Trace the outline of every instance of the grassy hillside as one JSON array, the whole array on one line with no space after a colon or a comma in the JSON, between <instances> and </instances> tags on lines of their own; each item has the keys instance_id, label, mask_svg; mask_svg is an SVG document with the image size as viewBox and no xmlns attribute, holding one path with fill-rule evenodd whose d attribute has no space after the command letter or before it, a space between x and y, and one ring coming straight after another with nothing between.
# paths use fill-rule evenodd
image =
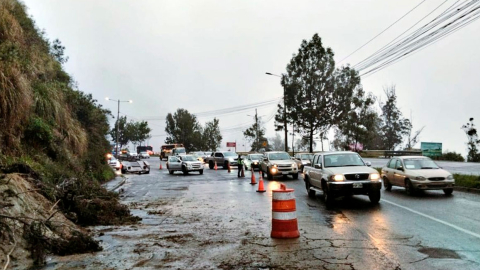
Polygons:
<instances>
[{"instance_id":1,"label":"grassy hillside","mask_svg":"<svg viewBox=\"0 0 480 270\"><path fill-rule=\"evenodd\" d=\"M135 222L136 218L131 216L127 207L119 204L117 196L101 187L99 183L115 177L113 172L106 163L105 155L109 150L109 143L105 137L109 129L108 118L111 113L96 102L90 94L86 94L77 89L75 81L63 70L62 65L65 61L64 49L58 41L51 42L45 38L45 34L36 27L34 21L27 15L25 6L17 0L0 0L0 198L7 203L0 204L0 247L2 242L12 238L12 231L7 228L15 227L15 222L25 223L25 228L38 221L24 215L11 217L9 210L21 196L10 188L11 180L5 180L5 174L19 173L36 188L33 190L53 203L69 219L77 224L88 225ZM55 252L55 248L47 245L45 252ZM49 224L40 220L41 227L47 228ZM27 197L32 191L28 191L20 194ZM34 258L40 264L43 258ZM37 241L29 236L30 243ZM32 249L39 248L33 245Z\"/></svg>"}]
</instances>

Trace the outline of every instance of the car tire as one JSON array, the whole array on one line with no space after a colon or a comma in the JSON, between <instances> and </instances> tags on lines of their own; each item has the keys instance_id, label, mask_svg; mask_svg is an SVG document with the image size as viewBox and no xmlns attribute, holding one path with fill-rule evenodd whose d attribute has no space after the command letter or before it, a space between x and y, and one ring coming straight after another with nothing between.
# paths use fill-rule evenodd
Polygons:
<instances>
[{"instance_id":1,"label":"car tire","mask_svg":"<svg viewBox=\"0 0 480 270\"><path fill-rule=\"evenodd\" d=\"M370 200L372 204L378 204L379 200L380 202L381 194L380 189L377 189L370 191L368 195Z\"/></svg>"},{"instance_id":2,"label":"car tire","mask_svg":"<svg viewBox=\"0 0 480 270\"><path fill-rule=\"evenodd\" d=\"M224 169L228 169L229 162L228 161L224 161L223 168Z\"/></svg>"},{"instance_id":3,"label":"car tire","mask_svg":"<svg viewBox=\"0 0 480 270\"><path fill-rule=\"evenodd\" d=\"M308 196L309 197L313 199L316 197L316 191L309 188L311 187L309 179L307 179L305 180L306 188Z\"/></svg>"},{"instance_id":4,"label":"car tire","mask_svg":"<svg viewBox=\"0 0 480 270\"><path fill-rule=\"evenodd\" d=\"M323 191L323 195L325 203L327 208L332 208L334 204L334 196L331 191L330 191L326 188L324 188Z\"/></svg>"},{"instance_id":5,"label":"car tire","mask_svg":"<svg viewBox=\"0 0 480 270\"><path fill-rule=\"evenodd\" d=\"M405 188L406 194L412 196L416 194L414 193L416 193L414 188L413 185L409 179L406 179L405 182Z\"/></svg>"},{"instance_id":6,"label":"car tire","mask_svg":"<svg viewBox=\"0 0 480 270\"><path fill-rule=\"evenodd\" d=\"M392 187L392 185L386 177L384 177L383 180L383 185L386 191L391 191Z\"/></svg>"},{"instance_id":7,"label":"car tire","mask_svg":"<svg viewBox=\"0 0 480 270\"><path fill-rule=\"evenodd\" d=\"M297 180L299 175L300 174L296 173L292 175L294 180Z\"/></svg>"},{"instance_id":8,"label":"car tire","mask_svg":"<svg viewBox=\"0 0 480 270\"><path fill-rule=\"evenodd\" d=\"M443 189L444 194L448 196L452 194L453 192L453 188L445 188L447 189Z\"/></svg>"},{"instance_id":9,"label":"car tire","mask_svg":"<svg viewBox=\"0 0 480 270\"><path fill-rule=\"evenodd\" d=\"M184 175L187 175L188 174L188 170L184 167L182 167L182 171Z\"/></svg>"},{"instance_id":10,"label":"car tire","mask_svg":"<svg viewBox=\"0 0 480 270\"><path fill-rule=\"evenodd\" d=\"M211 161L209 161L209 169L214 169L214 163Z\"/></svg>"},{"instance_id":11,"label":"car tire","mask_svg":"<svg viewBox=\"0 0 480 270\"><path fill-rule=\"evenodd\" d=\"M273 175L270 173L268 167L267 169L267 173L266 171L267 177L268 180L273 180Z\"/></svg>"},{"instance_id":12,"label":"car tire","mask_svg":"<svg viewBox=\"0 0 480 270\"><path fill-rule=\"evenodd\" d=\"M145 174L150 174L150 171L146 171L148 172L145 172Z\"/></svg>"},{"instance_id":13,"label":"car tire","mask_svg":"<svg viewBox=\"0 0 480 270\"><path fill-rule=\"evenodd\" d=\"M199 170L199 174L202 175L203 173L203 169L201 170Z\"/></svg>"},{"instance_id":14,"label":"car tire","mask_svg":"<svg viewBox=\"0 0 480 270\"><path fill-rule=\"evenodd\" d=\"M169 170L169 174L173 174L175 172L173 170Z\"/></svg>"}]
</instances>

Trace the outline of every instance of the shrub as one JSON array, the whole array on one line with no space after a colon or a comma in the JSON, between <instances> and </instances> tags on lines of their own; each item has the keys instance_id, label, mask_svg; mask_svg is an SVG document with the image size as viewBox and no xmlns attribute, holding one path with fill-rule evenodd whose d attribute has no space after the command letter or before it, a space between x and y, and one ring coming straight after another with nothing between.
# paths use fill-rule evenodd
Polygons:
<instances>
[{"instance_id":1,"label":"shrub","mask_svg":"<svg viewBox=\"0 0 480 270\"><path fill-rule=\"evenodd\" d=\"M437 160L453 161L457 161L464 162L465 160L463 156L459 153L453 152L445 152L447 153L443 153L442 156L435 158Z\"/></svg>"}]
</instances>

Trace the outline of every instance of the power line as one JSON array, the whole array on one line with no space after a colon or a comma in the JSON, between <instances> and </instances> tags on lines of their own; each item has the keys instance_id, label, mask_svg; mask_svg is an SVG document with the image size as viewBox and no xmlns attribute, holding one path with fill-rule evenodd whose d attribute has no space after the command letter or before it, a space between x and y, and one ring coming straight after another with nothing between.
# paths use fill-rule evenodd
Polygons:
<instances>
[{"instance_id":1,"label":"power line","mask_svg":"<svg viewBox=\"0 0 480 270\"><path fill-rule=\"evenodd\" d=\"M427 0L424 0L410 10L405 14L390 25L378 34L372 38L364 44L351 53L337 63L341 63L342 62L355 53L364 47L376 38L382 34L394 25L401 20L410 13L426 1Z\"/></svg>"}]
</instances>

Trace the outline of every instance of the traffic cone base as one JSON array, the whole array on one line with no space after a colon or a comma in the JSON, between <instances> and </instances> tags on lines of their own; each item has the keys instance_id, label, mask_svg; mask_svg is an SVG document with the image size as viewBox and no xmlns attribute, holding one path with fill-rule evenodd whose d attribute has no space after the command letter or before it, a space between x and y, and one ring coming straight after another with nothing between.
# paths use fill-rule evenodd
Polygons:
<instances>
[{"instance_id":1,"label":"traffic cone base","mask_svg":"<svg viewBox=\"0 0 480 270\"><path fill-rule=\"evenodd\" d=\"M257 192L266 192L265 188L264 187L264 183L262 179L260 179L259 182L259 186Z\"/></svg>"}]
</instances>

